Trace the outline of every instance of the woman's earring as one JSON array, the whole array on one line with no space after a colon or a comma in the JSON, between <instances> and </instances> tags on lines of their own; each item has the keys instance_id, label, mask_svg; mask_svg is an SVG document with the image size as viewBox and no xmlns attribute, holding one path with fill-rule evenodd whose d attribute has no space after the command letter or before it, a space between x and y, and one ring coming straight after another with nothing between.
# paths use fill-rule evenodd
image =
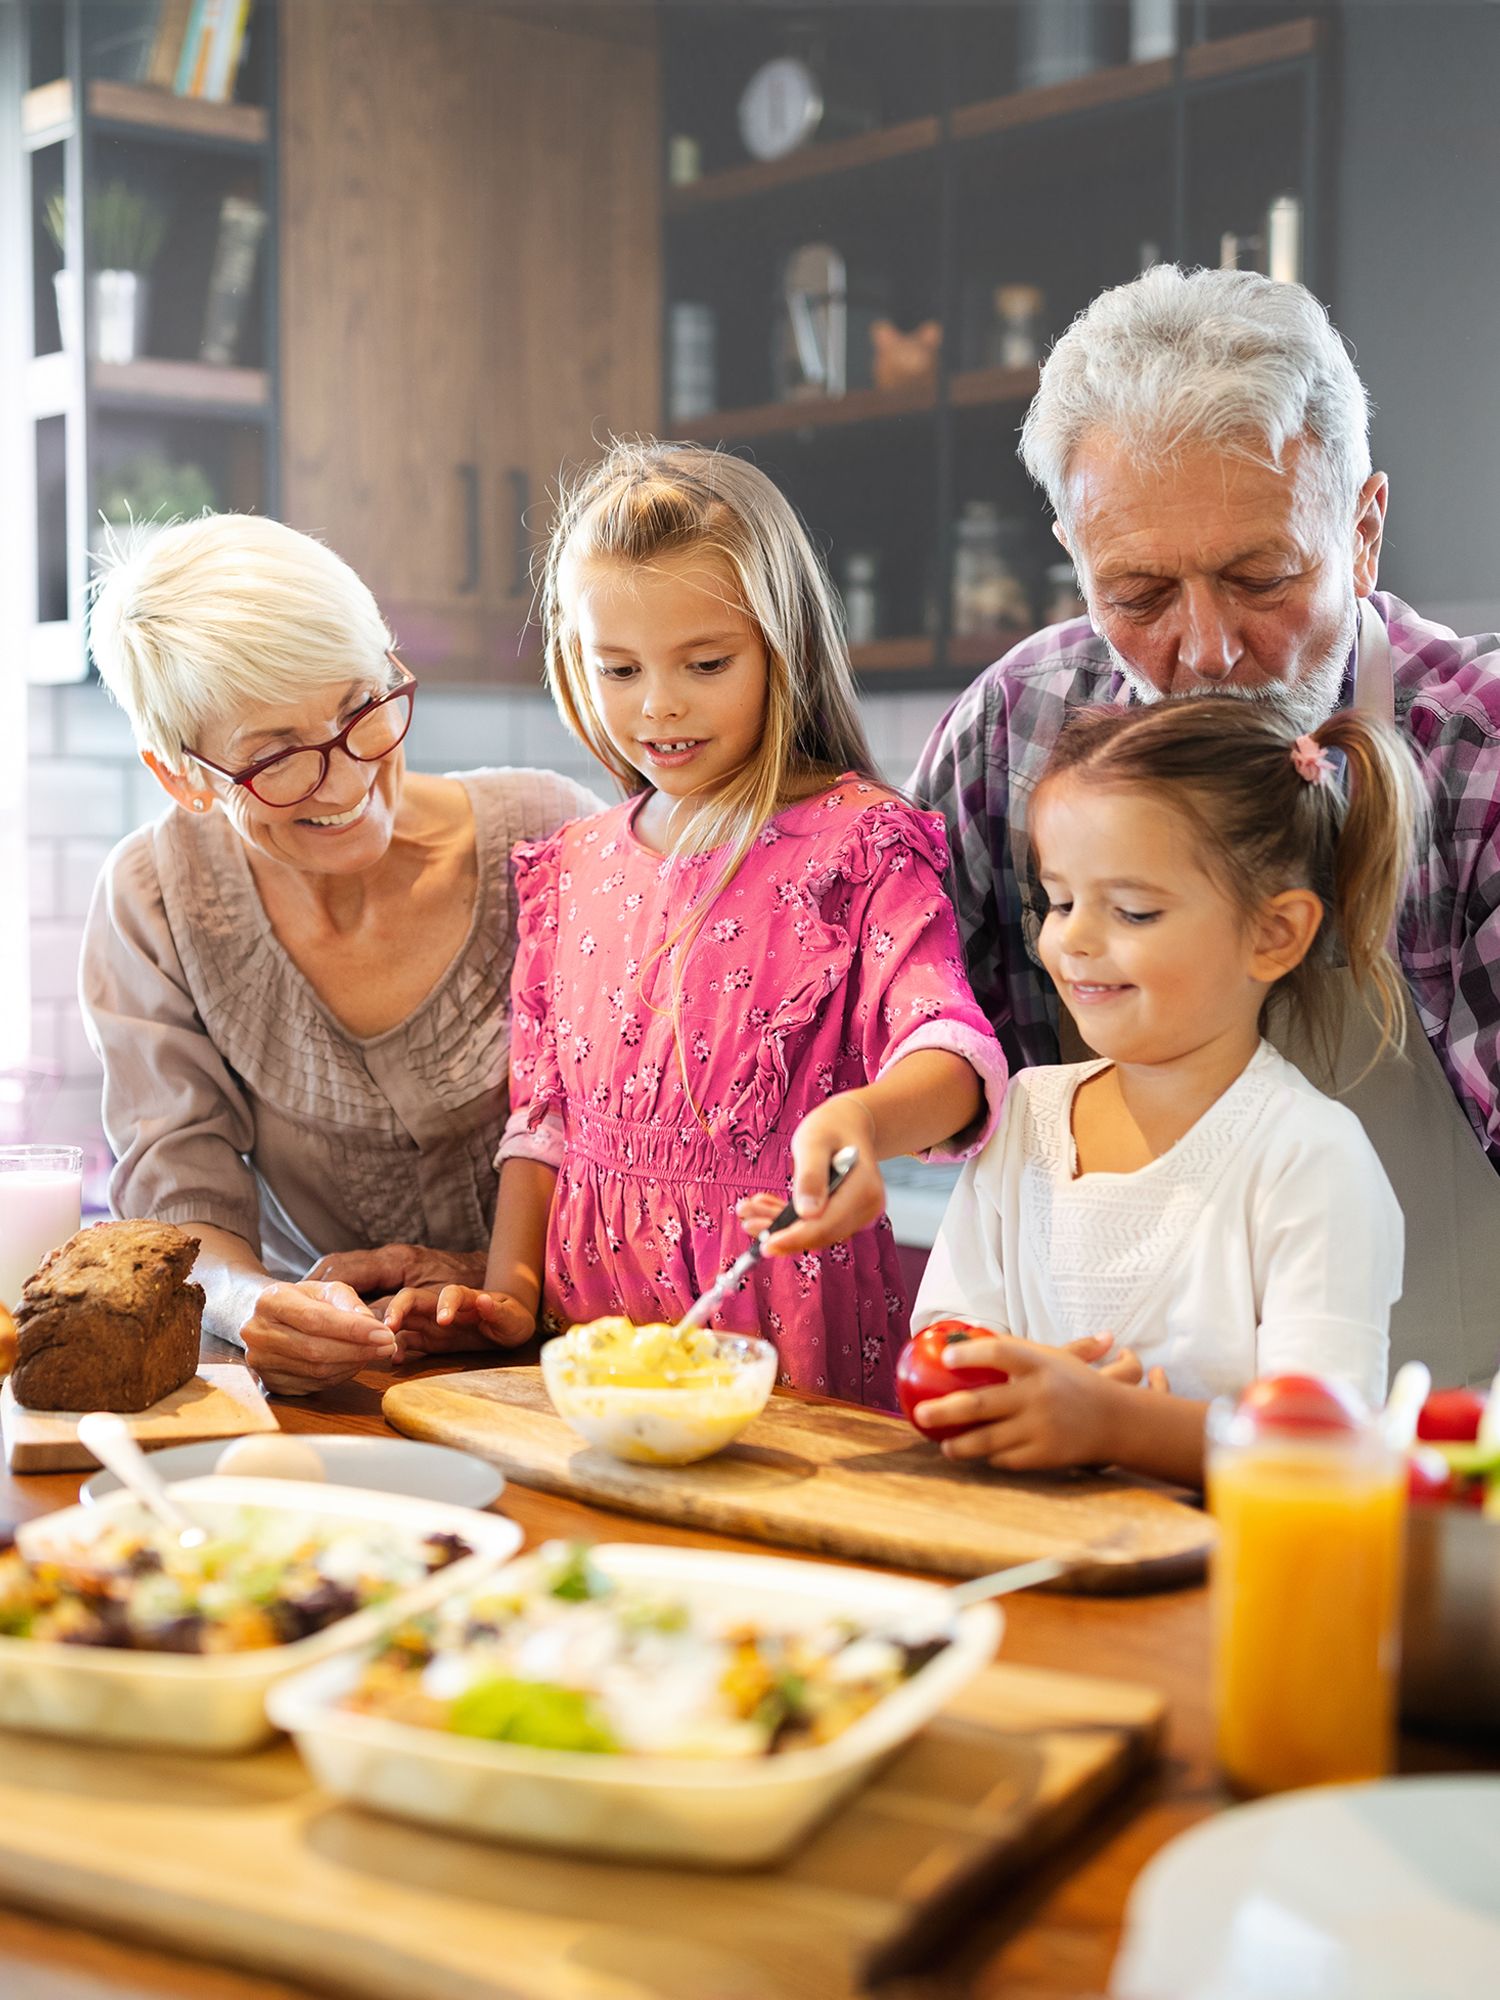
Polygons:
<instances>
[{"instance_id":1,"label":"woman's earring","mask_svg":"<svg viewBox=\"0 0 1500 2000\"><path fill-rule=\"evenodd\" d=\"M207 802L201 798L195 798L192 802L192 808L195 812L202 813L207 809Z\"/></svg>"}]
</instances>

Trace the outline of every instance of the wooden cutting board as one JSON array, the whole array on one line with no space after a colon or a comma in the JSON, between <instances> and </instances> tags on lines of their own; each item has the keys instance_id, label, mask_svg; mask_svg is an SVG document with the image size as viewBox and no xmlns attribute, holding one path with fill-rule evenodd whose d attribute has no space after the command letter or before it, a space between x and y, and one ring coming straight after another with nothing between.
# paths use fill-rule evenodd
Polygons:
<instances>
[{"instance_id":1,"label":"wooden cutting board","mask_svg":"<svg viewBox=\"0 0 1500 2000\"><path fill-rule=\"evenodd\" d=\"M588 1445L556 1415L537 1369L519 1366L397 1383L383 1396L384 1415L399 1431L485 1456L519 1484L690 1527L861 1560L969 1577L1046 1554L1080 1564L1058 1587L1071 1591L1128 1592L1174 1586L1199 1576L1213 1532L1206 1515L1163 1491L1108 1474L1021 1477L954 1465L900 1419L856 1407L777 1396L732 1447L691 1467L667 1468L626 1464Z\"/></svg>"},{"instance_id":2,"label":"wooden cutting board","mask_svg":"<svg viewBox=\"0 0 1500 2000\"><path fill-rule=\"evenodd\" d=\"M204 1363L190 1380L149 1409L125 1418L133 1435L144 1450L278 1430L277 1418L245 1365ZM34 1411L17 1403L8 1378L0 1392L0 1423L7 1463L13 1473L95 1469L99 1462L77 1439L78 1413Z\"/></svg>"},{"instance_id":3,"label":"wooden cutting board","mask_svg":"<svg viewBox=\"0 0 1500 2000\"><path fill-rule=\"evenodd\" d=\"M289 1979L320 1992L381 2000L845 2000L871 1978L911 1967L950 1937L964 1907L1068 1836L1103 1797L1155 1754L1163 1703L1151 1689L999 1665L980 1675L939 1718L777 1869L724 1875L593 1861L483 1843L368 1814L320 1794L288 1745L243 1758L205 1760L0 1733L0 1900Z\"/></svg>"}]
</instances>

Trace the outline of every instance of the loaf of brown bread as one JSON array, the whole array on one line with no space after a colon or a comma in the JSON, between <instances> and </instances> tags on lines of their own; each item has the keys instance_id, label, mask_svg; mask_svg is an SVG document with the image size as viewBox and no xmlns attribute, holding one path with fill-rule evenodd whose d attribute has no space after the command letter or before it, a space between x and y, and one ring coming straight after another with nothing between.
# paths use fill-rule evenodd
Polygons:
<instances>
[{"instance_id":1,"label":"loaf of brown bread","mask_svg":"<svg viewBox=\"0 0 1500 2000\"><path fill-rule=\"evenodd\" d=\"M11 1386L19 1403L36 1410L141 1412L186 1382L197 1371L204 1296L202 1288L186 1281L199 1247L198 1239L171 1225L126 1219L85 1228L52 1253L26 1283L17 1315L17 1354Z\"/></svg>"}]
</instances>

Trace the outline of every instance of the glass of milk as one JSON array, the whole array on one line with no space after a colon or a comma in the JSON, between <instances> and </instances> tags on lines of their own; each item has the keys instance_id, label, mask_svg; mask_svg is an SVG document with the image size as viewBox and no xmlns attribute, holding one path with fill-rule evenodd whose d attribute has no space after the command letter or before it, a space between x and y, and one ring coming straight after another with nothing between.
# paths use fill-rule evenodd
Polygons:
<instances>
[{"instance_id":1,"label":"glass of milk","mask_svg":"<svg viewBox=\"0 0 1500 2000\"><path fill-rule=\"evenodd\" d=\"M34 1272L46 1254L77 1232L81 1222L82 1151L78 1147L28 1145L0 1147L0 1303L12 1309L18 1305L25 1280Z\"/></svg>"}]
</instances>

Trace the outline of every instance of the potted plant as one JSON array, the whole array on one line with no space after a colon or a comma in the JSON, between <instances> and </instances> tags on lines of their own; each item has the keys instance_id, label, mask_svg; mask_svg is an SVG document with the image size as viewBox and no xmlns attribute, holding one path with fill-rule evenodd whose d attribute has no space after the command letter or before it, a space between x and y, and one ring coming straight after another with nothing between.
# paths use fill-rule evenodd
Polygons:
<instances>
[{"instance_id":1,"label":"potted plant","mask_svg":"<svg viewBox=\"0 0 1500 2000\"><path fill-rule=\"evenodd\" d=\"M134 547L177 520L193 518L218 507L218 498L207 472L194 461L172 461L160 453L142 451L100 475L97 498L98 522L90 536L91 552L97 556L127 545Z\"/></svg>"},{"instance_id":2,"label":"potted plant","mask_svg":"<svg viewBox=\"0 0 1500 2000\"><path fill-rule=\"evenodd\" d=\"M167 215L162 203L118 180L112 180L89 192L85 217L91 292L90 358L113 363L133 361L142 351L149 304L149 276L165 237ZM66 350L78 343L76 274L65 268L54 275L62 344ZM60 190L46 203L46 227L60 253L66 258L66 201Z\"/></svg>"}]
</instances>

